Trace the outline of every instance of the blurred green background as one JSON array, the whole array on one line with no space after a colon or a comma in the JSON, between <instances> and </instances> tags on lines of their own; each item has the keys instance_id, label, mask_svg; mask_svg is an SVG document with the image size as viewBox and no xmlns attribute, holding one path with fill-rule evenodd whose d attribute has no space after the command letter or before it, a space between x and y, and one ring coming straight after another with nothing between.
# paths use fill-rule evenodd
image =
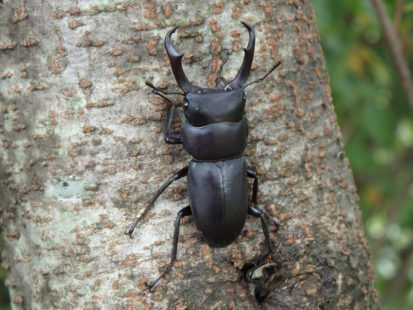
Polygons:
<instances>
[{"instance_id":1,"label":"blurred green background","mask_svg":"<svg viewBox=\"0 0 413 310\"><path fill-rule=\"evenodd\" d=\"M410 108L399 78L394 67L387 43L383 35L374 9L370 0L349 0L343 1L313 0L313 6L317 19L328 72L332 89L333 101L344 138L346 154L350 159L360 198L360 203L377 277L376 284L380 297L382 309L413 309L413 131L413 112ZM413 1L392 1L384 1L389 15L401 37L405 56L412 72L413 56Z\"/></svg>"},{"instance_id":2,"label":"blurred green background","mask_svg":"<svg viewBox=\"0 0 413 310\"><path fill-rule=\"evenodd\" d=\"M3 310L7 310L11 309L10 304L9 296L8 292L8 288L5 286L4 282L6 278L6 274L4 269L1 266L0 269L0 309ZM0 256L1 254L1 248L0 250Z\"/></svg>"},{"instance_id":3,"label":"blurred green background","mask_svg":"<svg viewBox=\"0 0 413 310\"><path fill-rule=\"evenodd\" d=\"M399 78L396 73L389 51L370 0L349 0L343 1L313 0L313 5L317 18L333 94L333 101L345 141L346 152L351 162L360 197L360 204L373 258L377 278L376 283L379 293L383 310L404 309L413 309L413 136L413 112L409 106ZM394 1L386 1L387 10L399 33L403 44L404 52L412 73L413 55L413 1ZM10 309L6 288L3 284L5 279L5 272L0 269L0 310Z\"/></svg>"}]
</instances>

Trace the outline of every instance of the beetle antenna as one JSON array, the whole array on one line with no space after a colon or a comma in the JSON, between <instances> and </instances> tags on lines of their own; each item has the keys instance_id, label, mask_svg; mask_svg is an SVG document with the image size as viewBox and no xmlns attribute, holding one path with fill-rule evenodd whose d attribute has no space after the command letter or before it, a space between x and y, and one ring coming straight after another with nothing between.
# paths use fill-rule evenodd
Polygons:
<instances>
[{"instance_id":1,"label":"beetle antenna","mask_svg":"<svg viewBox=\"0 0 413 310\"><path fill-rule=\"evenodd\" d=\"M221 74L224 66L227 62L231 55L231 51L230 53L227 49L226 54L226 56L222 63L221 64L219 70L217 74L217 78L215 79L216 85L217 87L220 83L224 82L225 85L225 83L221 77Z\"/></svg>"},{"instance_id":2,"label":"beetle antenna","mask_svg":"<svg viewBox=\"0 0 413 310\"><path fill-rule=\"evenodd\" d=\"M253 84L261 82L277 68L281 63L281 61L278 61L278 62L274 64L272 68L262 77L254 81L249 83L242 87L244 88L244 89L249 86Z\"/></svg>"},{"instance_id":3,"label":"beetle antenna","mask_svg":"<svg viewBox=\"0 0 413 310\"><path fill-rule=\"evenodd\" d=\"M164 91L158 88L148 81L146 81L145 84L149 87L153 89L153 93L154 93L161 96L159 93L161 93L165 95L178 95L185 96L185 94L178 92L170 92Z\"/></svg>"}]
</instances>

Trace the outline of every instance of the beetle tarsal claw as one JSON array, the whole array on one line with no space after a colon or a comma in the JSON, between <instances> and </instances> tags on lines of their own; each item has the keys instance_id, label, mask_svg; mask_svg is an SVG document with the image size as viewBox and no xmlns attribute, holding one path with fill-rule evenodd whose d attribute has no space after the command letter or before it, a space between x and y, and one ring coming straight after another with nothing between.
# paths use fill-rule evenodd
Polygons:
<instances>
[{"instance_id":1,"label":"beetle tarsal claw","mask_svg":"<svg viewBox=\"0 0 413 310\"><path fill-rule=\"evenodd\" d=\"M126 230L125 235L127 235L132 239L130 230L128 231L127 232Z\"/></svg>"},{"instance_id":2,"label":"beetle tarsal claw","mask_svg":"<svg viewBox=\"0 0 413 310\"><path fill-rule=\"evenodd\" d=\"M249 274L251 281L254 280L260 279L266 277L268 277L269 274L273 274L275 270L277 265L274 263L267 263L258 267L253 270L249 271Z\"/></svg>"},{"instance_id":3,"label":"beetle tarsal claw","mask_svg":"<svg viewBox=\"0 0 413 310\"><path fill-rule=\"evenodd\" d=\"M269 293L271 284L278 274L278 265L270 262L268 258L271 258L271 253L266 259L260 261L264 262L260 264L258 263L246 264L243 268L244 276L247 283L250 294L254 296L259 303L265 300Z\"/></svg>"},{"instance_id":4,"label":"beetle tarsal claw","mask_svg":"<svg viewBox=\"0 0 413 310\"><path fill-rule=\"evenodd\" d=\"M132 239L133 239L132 236L132 235L137 224L137 222L135 222L129 229L126 233L125 231L125 235L127 235Z\"/></svg>"},{"instance_id":5,"label":"beetle tarsal claw","mask_svg":"<svg viewBox=\"0 0 413 310\"><path fill-rule=\"evenodd\" d=\"M251 261L245 264L242 269L244 273L246 282L250 282L262 278L269 274L274 273L278 269L276 263L271 262L272 256L273 253L269 253L265 255L255 258Z\"/></svg>"},{"instance_id":6,"label":"beetle tarsal claw","mask_svg":"<svg viewBox=\"0 0 413 310\"><path fill-rule=\"evenodd\" d=\"M149 292L153 292L153 289L155 285L153 282L151 283L146 282L145 284L149 291Z\"/></svg>"}]
</instances>

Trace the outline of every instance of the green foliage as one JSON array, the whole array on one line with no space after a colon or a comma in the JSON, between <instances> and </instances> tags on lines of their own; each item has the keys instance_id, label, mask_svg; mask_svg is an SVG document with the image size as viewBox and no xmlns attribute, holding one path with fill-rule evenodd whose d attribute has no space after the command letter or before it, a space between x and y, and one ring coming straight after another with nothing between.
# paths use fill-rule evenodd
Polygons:
<instances>
[{"instance_id":1,"label":"green foliage","mask_svg":"<svg viewBox=\"0 0 413 310\"><path fill-rule=\"evenodd\" d=\"M377 277L376 284L381 299L382 309L413 309L413 160L413 112L409 107L401 82L394 68L389 48L383 35L371 1L367 0L358 1L354 0L340 1L314 0L313 5L317 19L331 85L334 105L345 140L346 153L350 159L360 195L360 203L373 257ZM409 64L413 64L413 3L400 2L402 6L402 17L399 30L403 45L405 55ZM396 1L386 1L386 7L391 18L396 14Z\"/></svg>"}]
</instances>

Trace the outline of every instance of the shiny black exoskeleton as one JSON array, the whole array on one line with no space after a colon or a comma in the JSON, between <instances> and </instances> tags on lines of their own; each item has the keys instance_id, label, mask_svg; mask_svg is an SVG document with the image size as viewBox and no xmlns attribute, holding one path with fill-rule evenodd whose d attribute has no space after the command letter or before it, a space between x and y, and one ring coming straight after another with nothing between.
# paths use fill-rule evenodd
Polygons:
<instances>
[{"instance_id":1,"label":"shiny black exoskeleton","mask_svg":"<svg viewBox=\"0 0 413 310\"><path fill-rule=\"evenodd\" d=\"M278 221L256 206L257 201L258 181L256 172L247 168L243 152L246 146L248 131L247 121L245 117L245 107L246 99L244 90L247 86L263 80L281 63L277 62L265 76L246 85L254 56L255 38L254 30L247 24L242 22L249 32L249 41L246 48L242 65L236 77L230 83L225 83L220 74L223 66L229 58L228 54L219 71L217 81L217 86L213 88L204 88L191 84L185 74L182 67L182 60L183 54L178 53L172 44L171 37L178 27L174 28L167 33L165 40L165 46L175 78L183 93L168 93L157 88L148 82L146 84L153 89L153 93L162 97L169 102L170 107L164 130L165 142L171 144L183 144L184 148L193 158L188 166L180 170L167 180L155 194L128 233L131 236L138 222L143 218L160 194L175 180L187 175L190 205L179 211L176 219L172 252L170 264L159 277L149 285L150 289L170 270L176 257L180 223L180 219L185 216L192 215L198 229L202 232L210 246L217 247L222 247L230 244L238 237L243 228L248 214L261 218L265 241L268 252L266 263L273 251L271 246L264 215L268 217L278 229ZM184 96L183 107L186 119L179 134L171 134L170 130L176 105L165 96L169 94L178 94ZM247 177L254 178L252 196L249 204L248 200L248 188Z\"/></svg>"}]
</instances>

